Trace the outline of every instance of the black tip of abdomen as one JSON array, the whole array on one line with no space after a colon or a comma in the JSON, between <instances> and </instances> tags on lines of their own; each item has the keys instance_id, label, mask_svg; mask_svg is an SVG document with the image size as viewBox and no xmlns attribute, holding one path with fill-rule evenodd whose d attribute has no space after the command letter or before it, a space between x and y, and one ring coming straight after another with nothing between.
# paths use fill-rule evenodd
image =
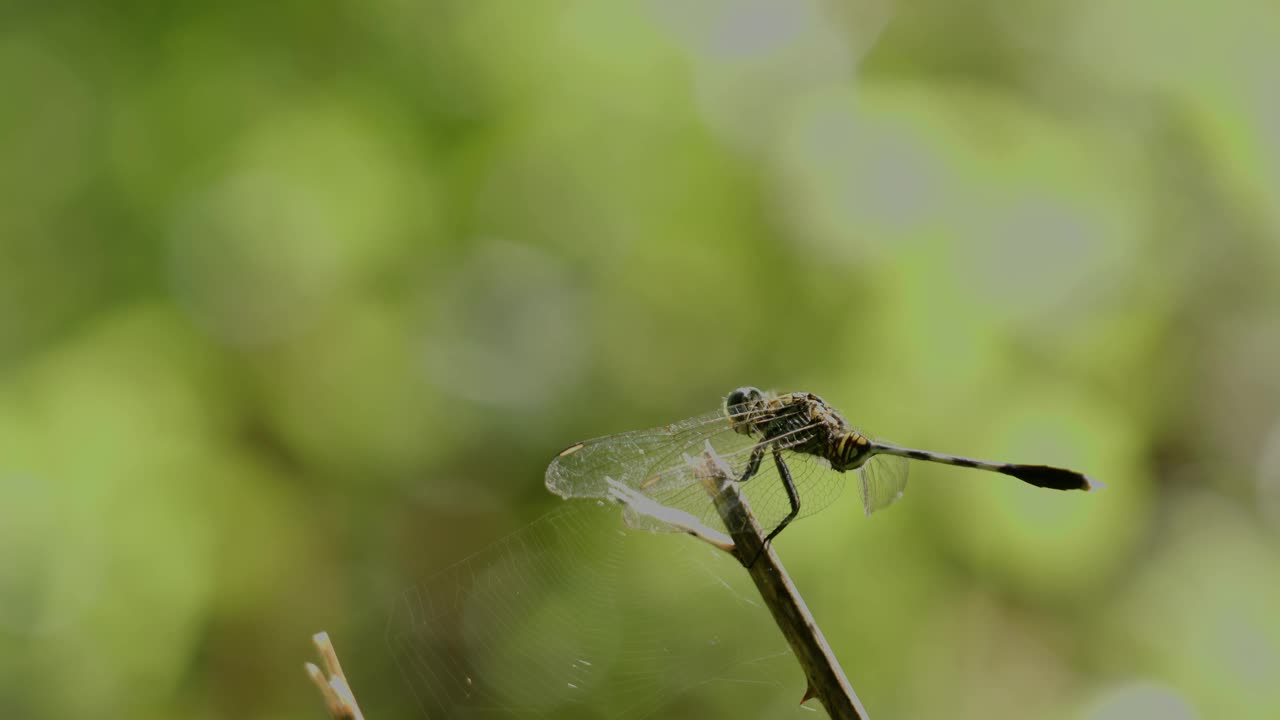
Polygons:
<instances>
[{"instance_id":1,"label":"black tip of abdomen","mask_svg":"<svg viewBox=\"0 0 1280 720\"><path fill-rule=\"evenodd\" d=\"M1060 490L1083 490L1088 491L1096 488L1096 483L1081 473L1071 470L1041 465L1008 465L998 471L1004 474L1009 475L1039 487Z\"/></svg>"}]
</instances>

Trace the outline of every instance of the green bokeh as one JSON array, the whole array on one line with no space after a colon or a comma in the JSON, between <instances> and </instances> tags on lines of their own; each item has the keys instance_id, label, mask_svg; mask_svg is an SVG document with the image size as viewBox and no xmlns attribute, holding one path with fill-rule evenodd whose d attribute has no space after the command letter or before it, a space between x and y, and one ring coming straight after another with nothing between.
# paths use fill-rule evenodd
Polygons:
<instances>
[{"instance_id":1,"label":"green bokeh","mask_svg":"<svg viewBox=\"0 0 1280 720\"><path fill-rule=\"evenodd\" d=\"M455 565L517 530L560 504L541 485L546 462L570 441L704 413L739 384L817 391L869 432L939 451L1079 467L1108 484L1103 493L1061 495L941 466L915 467L905 500L866 520L852 491L776 543L868 709L879 718L1273 718L1280 709L1280 179L1280 10L1257 0L1219 3L767 2L378 0L359 3L33 3L0 11L0 709L9 717L323 717L301 668L312 631L332 633L370 719L417 716L386 636L407 589L465 581ZM800 713L801 676L738 569L686 536L618 537L608 517L576 552L546 555L527 545L476 576L486 588L462 608L449 650L518 705L558 717L773 717ZM560 686L565 662L597 680Z\"/></svg>"}]
</instances>

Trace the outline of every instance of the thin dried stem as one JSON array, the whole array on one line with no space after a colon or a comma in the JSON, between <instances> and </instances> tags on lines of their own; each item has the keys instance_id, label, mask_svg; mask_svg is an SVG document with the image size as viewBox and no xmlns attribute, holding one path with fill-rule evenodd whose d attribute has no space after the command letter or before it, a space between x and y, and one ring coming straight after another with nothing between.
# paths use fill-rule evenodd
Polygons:
<instances>
[{"instance_id":1,"label":"thin dried stem","mask_svg":"<svg viewBox=\"0 0 1280 720\"><path fill-rule=\"evenodd\" d=\"M326 631L314 635L312 639L325 667L325 672L311 662L305 663L304 667L321 694L333 720L363 720L363 716L344 674L335 650Z\"/></svg>"},{"instance_id":2,"label":"thin dried stem","mask_svg":"<svg viewBox=\"0 0 1280 720\"><path fill-rule=\"evenodd\" d=\"M746 500L740 493L732 472L708 445L700 463L691 459L727 528L739 528L731 532L733 543L732 554L744 565L805 673L808 685L801 702L817 696L832 719L839 720L868 720L868 716L810 612L773 549L765 544L765 537Z\"/></svg>"}]
</instances>

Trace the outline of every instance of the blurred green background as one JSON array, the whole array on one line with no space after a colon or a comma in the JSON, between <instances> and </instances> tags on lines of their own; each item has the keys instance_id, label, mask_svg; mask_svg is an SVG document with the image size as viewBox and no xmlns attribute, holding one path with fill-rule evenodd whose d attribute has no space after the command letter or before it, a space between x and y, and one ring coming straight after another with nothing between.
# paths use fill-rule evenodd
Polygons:
<instances>
[{"instance_id":1,"label":"blurred green background","mask_svg":"<svg viewBox=\"0 0 1280 720\"><path fill-rule=\"evenodd\" d=\"M738 384L818 392L865 428L907 444L982 457L1077 466L1109 484L1104 493L1064 495L948 468L916 466L904 501L866 520L853 493L784 533L776 545L874 718L1277 718L1280 708L1280 9L1268 2L819 2L620 0L151 3L14 3L0 12L0 715L21 718L321 718L324 711L302 672L312 631L331 631L370 720L417 716L383 640L387 613L403 589L556 507L541 478L553 453L576 439L668 422L713 408ZM782 680L761 694L691 691L648 697L662 717L805 717L794 662L772 658ZM630 578L668 596L662 628L700 637L662 555L627 567ZM765 619L717 641L728 651L777 632ZM689 537L640 537L673 552L706 553ZM555 709L553 716L614 717L609 706Z\"/></svg>"}]
</instances>

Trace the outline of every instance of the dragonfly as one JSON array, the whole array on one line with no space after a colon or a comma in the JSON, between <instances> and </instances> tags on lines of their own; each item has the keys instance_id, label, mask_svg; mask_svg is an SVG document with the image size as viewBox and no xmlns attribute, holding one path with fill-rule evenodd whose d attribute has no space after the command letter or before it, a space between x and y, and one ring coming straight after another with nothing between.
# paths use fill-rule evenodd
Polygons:
<instances>
[{"instance_id":1,"label":"dragonfly","mask_svg":"<svg viewBox=\"0 0 1280 720\"><path fill-rule=\"evenodd\" d=\"M743 528L726 528L701 483L706 473L688 459L709 449L719 457L749 502L761 527L771 527L764 541L768 544L794 520L825 509L842 493L847 473L854 472L866 516L895 503L905 490L911 459L1000 473L1044 489L1093 491L1100 483L1077 471L1045 465L995 462L905 447L861 432L819 396L809 392L771 393L747 385L729 392L719 410L660 427L605 436L572 444L553 459L545 472L546 488L563 498L611 498L610 481L621 484L669 508L689 513L708 525L732 532ZM672 529L629 515L627 521L654 532Z\"/></svg>"}]
</instances>

